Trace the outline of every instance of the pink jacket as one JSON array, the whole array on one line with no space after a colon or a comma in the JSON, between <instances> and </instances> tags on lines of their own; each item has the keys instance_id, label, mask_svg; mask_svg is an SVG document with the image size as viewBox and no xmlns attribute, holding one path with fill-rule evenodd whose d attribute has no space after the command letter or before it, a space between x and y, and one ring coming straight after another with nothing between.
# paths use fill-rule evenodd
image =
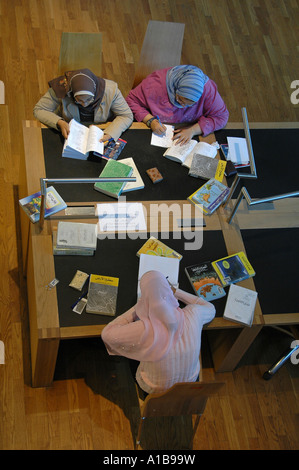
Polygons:
<instances>
[{"instance_id":1,"label":"pink jacket","mask_svg":"<svg viewBox=\"0 0 299 470\"><path fill-rule=\"evenodd\" d=\"M187 304L181 311L183 315L182 330L179 339L175 341L168 353L159 360L142 360L141 357L143 352L142 341L146 333L144 324L136 315L136 309L133 307L123 314L117 317L106 326L102 333L102 338L110 355L121 355L127 357L132 357L131 351L134 350L134 344L130 345L128 342L128 337L133 338L141 343L138 347L140 358L136 353L133 357L140 361L136 374L136 379L141 388L148 393L163 391L167 389L177 382L191 382L196 381L200 370L200 366L199 357L201 345L201 334L203 326L213 320L215 313L214 305L194 295L181 290L177 289L175 295L176 298Z\"/></svg>"},{"instance_id":2,"label":"pink jacket","mask_svg":"<svg viewBox=\"0 0 299 470\"><path fill-rule=\"evenodd\" d=\"M169 68L160 70L154 72L147 77L135 88L128 94L126 100L134 115L136 121L142 121L146 115L150 113L154 116L159 116L162 123L193 123L198 122L202 130L204 136L222 128L226 125L229 117L229 113L223 100L218 92L216 84L210 78L206 83L204 87L204 91L198 102L191 107L179 108L171 104L168 98L166 83L166 75Z\"/></svg>"}]
</instances>

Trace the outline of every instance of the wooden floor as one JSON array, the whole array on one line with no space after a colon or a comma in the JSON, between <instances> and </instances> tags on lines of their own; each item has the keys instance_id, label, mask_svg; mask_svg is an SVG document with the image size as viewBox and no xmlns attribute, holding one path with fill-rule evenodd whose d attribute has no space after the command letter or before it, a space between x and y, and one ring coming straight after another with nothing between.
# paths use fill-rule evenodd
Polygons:
<instances>
[{"instance_id":1,"label":"wooden floor","mask_svg":"<svg viewBox=\"0 0 299 470\"><path fill-rule=\"evenodd\" d=\"M33 105L46 90L48 80L57 75L61 32L103 32L103 76L116 81L125 96L130 89L149 19L186 23L181 62L198 65L216 82L230 112L230 121L241 121L241 107L246 106L249 121L299 121L299 105L291 103L291 83L299 78L298 44L299 0L71 0L0 0L0 79L5 83L5 104L0 105L0 219L1 223L0 254L1 275L0 288L0 339L5 344L5 364L0 364L0 449L94 449L133 450L132 430L135 425L136 404L133 399L128 363L123 357L100 361L105 355L100 341L64 342L58 363L56 380L49 389L33 389L30 385L30 363L25 281L21 272L20 231L18 213L18 188L23 150L21 125L23 119L33 119ZM234 373L220 373L216 378L227 383L221 393L209 402L194 439L194 449L299 449L299 366L288 364L269 382L263 381L262 374L291 341L287 336L265 328ZM188 420L168 422L150 424L145 431L144 449L187 449L192 425ZM214 374L204 336L204 379L213 378Z\"/></svg>"}]
</instances>

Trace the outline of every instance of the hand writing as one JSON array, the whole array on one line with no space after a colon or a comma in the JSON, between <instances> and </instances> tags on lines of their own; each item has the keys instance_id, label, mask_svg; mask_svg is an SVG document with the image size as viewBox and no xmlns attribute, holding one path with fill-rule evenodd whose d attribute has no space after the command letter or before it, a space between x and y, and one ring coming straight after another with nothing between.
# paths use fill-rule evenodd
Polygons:
<instances>
[{"instance_id":1,"label":"hand writing","mask_svg":"<svg viewBox=\"0 0 299 470\"><path fill-rule=\"evenodd\" d=\"M156 119L151 122L151 128L154 133L158 135L162 135L165 134L167 128Z\"/></svg>"}]
</instances>

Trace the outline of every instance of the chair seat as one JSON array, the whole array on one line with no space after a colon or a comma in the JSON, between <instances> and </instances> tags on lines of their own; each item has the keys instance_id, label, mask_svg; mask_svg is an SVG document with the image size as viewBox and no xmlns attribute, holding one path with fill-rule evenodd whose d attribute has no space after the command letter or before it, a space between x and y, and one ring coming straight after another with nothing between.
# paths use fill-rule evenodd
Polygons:
<instances>
[{"instance_id":1,"label":"chair seat","mask_svg":"<svg viewBox=\"0 0 299 470\"><path fill-rule=\"evenodd\" d=\"M199 382L188 382L178 383L174 385L169 389L160 393L154 393L147 395L144 401L141 398L140 400L137 387L137 394L140 412L140 420L136 442L136 446L140 445L141 434L145 418L153 417L191 415L198 415L194 427L192 437L192 442L201 416L204 412L208 398L212 395L216 394L224 384L219 382Z\"/></svg>"},{"instance_id":2,"label":"chair seat","mask_svg":"<svg viewBox=\"0 0 299 470\"><path fill-rule=\"evenodd\" d=\"M60 51L59 62L59 69L58 73L62 74L67 71L88 68L97 76L101 76L102 64L102 33L71 33L63 32L62 34Z\"/></svg>"},{"instance_id":3,"label":"chair seat","mask_svg":"<svg viewBox=\"0 0 299 470\"><path fill-rule=\"evenodd\" d=\"M182 23L167 22L150 20L148 24L140 55L139 63L137 67L133 84L133 89L148 75L153 72L153 71L181 64L181 55L185 25Z\"/></svg>"}]
</instances>

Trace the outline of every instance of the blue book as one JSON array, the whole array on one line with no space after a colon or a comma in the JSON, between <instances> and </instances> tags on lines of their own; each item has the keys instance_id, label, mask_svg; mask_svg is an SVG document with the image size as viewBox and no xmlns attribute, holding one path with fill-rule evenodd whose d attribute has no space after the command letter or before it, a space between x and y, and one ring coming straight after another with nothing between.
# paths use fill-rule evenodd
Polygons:
<instances>
[{"instance_id":1,"label":"blue book","mask_svg":"<svg viewBox=\"0 0 299 470\"><path fill-rule=\"evenodd\" d=\"M228 187L217 180L212 178L187 198L191 202L202 210L202 212L208 215L212 214L226 199L230 191Z\"/></svg>"},{"instance_id":2,"label":"blue book","mask_svg":"<svg viewBox=\"0 0 299 470\"><path fill-rule=\"evenodd\" d=\"M41 193L40 191L19 200L19 204L28 216L33 223L35 223L39 220L40 216L41 197ZM65 209L68 206L58 193L53 186L46 189L46 199L45 218L58 212Z\"/></svg>"}]
</instances>

